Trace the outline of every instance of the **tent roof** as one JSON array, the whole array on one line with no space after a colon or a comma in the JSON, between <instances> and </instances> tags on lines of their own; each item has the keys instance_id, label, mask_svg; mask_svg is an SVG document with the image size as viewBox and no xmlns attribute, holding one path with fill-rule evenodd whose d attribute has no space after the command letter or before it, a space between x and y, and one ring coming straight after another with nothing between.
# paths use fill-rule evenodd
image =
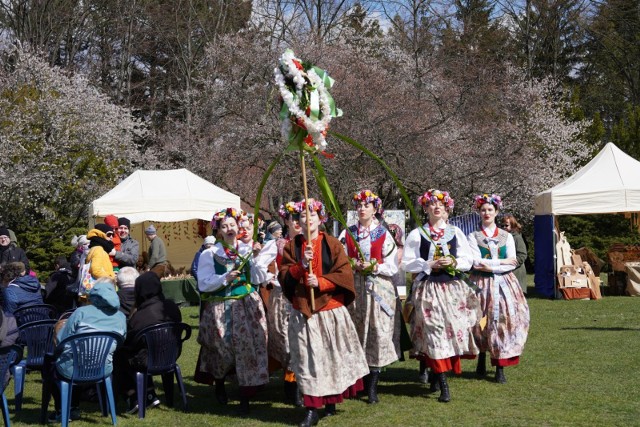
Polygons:
<instances>
[{"instance_id":1,"label":"tent roof","mask_svg":"<svg viewBox=\"0 0 640 427\"><path fill-rule=\"evenodd\" d=\"M612 143L608 143L590 162L566 180L550 189L536 195L535 204L535 211L536 215L550 214L561 215L634 212L640 211L640 162L625 153Z\"/></svg>"},{"instance_id":2,"label":"tent roof","mask_svg":"<svg viewBox=\"0 0 640 427\"><path fill-rule=\"evenodd\" d=\"M220 188L185 169L155 171L139 170L133 173L104 195L91 203L89 210L90 217L113 215L120 217L126 217L133 223L139 223L145 221L172 222L194 219L210 220L216 211L229 207L240 208L240 197Z\"/></svg>"}]
</instances>

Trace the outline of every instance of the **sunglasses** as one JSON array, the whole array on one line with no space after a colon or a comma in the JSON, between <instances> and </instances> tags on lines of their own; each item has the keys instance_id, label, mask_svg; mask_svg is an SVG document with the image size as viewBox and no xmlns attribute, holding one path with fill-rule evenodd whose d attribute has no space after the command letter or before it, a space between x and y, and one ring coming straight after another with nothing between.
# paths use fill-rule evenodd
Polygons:
<instances>
[{"instance_id":1,"label":"sunglasses","mask_svg":"<svg viewBox=\"0 0 640 427\"><path fill-rule=\"evenodd\" d=\"M107 232L106 235L108 237L113 237L114 233L110 231L111 232Z\"/></svg>"}]
</instances>

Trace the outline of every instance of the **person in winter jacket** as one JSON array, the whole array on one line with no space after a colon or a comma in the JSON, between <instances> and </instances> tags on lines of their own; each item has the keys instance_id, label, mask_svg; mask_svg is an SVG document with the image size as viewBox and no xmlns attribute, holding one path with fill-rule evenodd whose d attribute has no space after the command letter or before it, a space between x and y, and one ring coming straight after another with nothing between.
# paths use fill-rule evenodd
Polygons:
<instances>
[{"instance_id":1,"label":"person in winter jacket","mask_svg":"<svg viewBox=\"0 0 640 427\"><path fill-rule=\"evenodd\" d=\"M49 278L45 286L45 292L44 303L55 306L58 313L61 313L74 307L74 303L75 295L68 291L69 286L74 282L72 269L64 256L56 258L55 265L55 270Z\"/></svg>"},{"instance_id":2,"label":"person in winter jacket","mask_svg":"<svg viewBox=\"0 0 640 427\"><path fill-rule=\"evenodd\" d=\"M89 241L86 235L82 235L78 236L74 236L71 241L71 245L76 248L69 258L69 263L71 267L73 280L76 280L80 269L82 264L83 265L89 250Z\"/></svg>"},{"instance_id":3,"label":"person in winter jacket","mask_svg":"<svg viewBox=\"0 0 640 427\"><path fill-rule=\"evenodd\" d=\"M105 331L114 332L126 337L126 319L124 314L119 311L119 299L115 289L115 285L112 279L103 277L97 280L93 287L89 292L88 297L90 304L76 309L56 336L58 344L68 337L87 332ZM55 380L61 376L68 378L73 374L73 359L71 351L65 348L56 361L45 359L45 366L42 373L43 380L49 384L54 400L56 412L48 418L53 421L60 419L60 392L54 384ZM80 393L72 393L72 400L71 420L79 418L78 406ZM113 370L113 353L116 347L115 342L111 348L105 367L105 373L110 374Z\"/></svg>"},{"instance_id":4,"label":"person in winter jacket","mask_svg":"<svg viewBox=\"0 0 640 427\"><path fill-rule=\"evenodd\" d=\"M4 265L2 272L3 294L3 311L12 315L18 309L22 307L43 303L40 284L35 276L26 275L26 270L23 262L13 262Z\"/></svg>"},{"instance_id":5,"label":"person in winter jacket","mask_svg":"<svg viewBox=\"0 0 640 427\"><path fill-rule=\"evenodd\" d=\"M114 256L115 259L118 263L119 269L127 266L136 268L139 256L139 242L130 236L130 220L125 217L119 217L118 222L117 235L119 236L121 243L120 248L116 247L116 252Z\"/></svg>"},{"instance_id":6,"label":"person in winter jacket","mask_svg":"<svg viewBox=\"0 0 640 427\"><path fill-rule=\"evenodd\" d=\"M120 269L117 274L118 296L120 300L120 311L123 312L128 320L134 310L135 306L135 282L139 275L138 271L135 268L127 266Z\"/></svg>"},{"instance_id":7,"label":"person in winter jacket","mask_svg":"<svg viewBox=\"0 0 640 427\"><path fill-rule=\"evenodd\" d=\"M14 262L21 262L24 264L26 271L30 270L29 261L23 249L17 247L15 243L11 241L9 230L5 227L0 227L0 264L4 264Z\"/></svg>"},{"instance_id":8,"label":"person in winter jacket","mask_svg":"<svg viewBox=\"0 0 640 427\"><path fill-rule=\"evenodd\" d=\"M87 235L90 242L89 247L89 252L84 263L91 263L90 272L94 279L105 277L115 278L112 262L109 257L109 253L114 250L114 245L111 240L114 234L113 230L107 224L97 224L94 229L90 230Z\"/></svg>"},{"instance_id":9,"label":"person in winter jacket","mask_svg":"<svg viewBox=\"0 0 640 427\"><path fill-rule=\"evenodd\" d=\"M135 395L136 385L136 371L144 369L147 363L147 351L145 342L134 342L137 333L149 326L165 322L182 322L181 313L178 307L173 301L165 299L159 277L153 272L145 272L135 280L135 305L136 309L132 314L128 322L127 339L122 347L117 350L114 360L116 381L119 392L128 400L128 412L133 413L137 411L137 399ZM152 382L149 381L146 400L148 406L156 406L159 402L155 394Z\"/></svg>"}]
</instances>

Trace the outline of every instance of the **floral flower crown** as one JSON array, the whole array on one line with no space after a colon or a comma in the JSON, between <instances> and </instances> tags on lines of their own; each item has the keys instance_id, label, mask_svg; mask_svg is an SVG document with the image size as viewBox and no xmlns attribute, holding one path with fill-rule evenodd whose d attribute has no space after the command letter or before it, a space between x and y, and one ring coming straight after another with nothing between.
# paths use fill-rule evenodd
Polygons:
<instances>
[{"instance_id":1,"label":"floral flower crown","mask_svg":"<svg viewBox=\"0 0 640 427\"><path fill-rule=\"evenodd\" d=\"M309 199L309 210L317 212L321 223L325 223L327 221L328 217L325 210L323 203L317 200L313 199ZM295 210L298 215L305 211L305 200L295 203Z\"/></svg>"},{"instance_id":2,"label":"floral flower crown","mask_svg":"<svg viewBox=\"0 0 640 427\"><path fill-rule=\"evenodd\" d=\"M474 205L475 209L479 210L483 205L489 203L493 205L498 210L502 210L503 206L501 197L495 193L490 195L485 193L481 195L476 195L474 198Z\"/></svg>"},{"instance_id":3,"label":"floral flower crown","mask_svg":"<svg viewBox=\"0 0 640 427\"><path fill-rule=\"evenodd\" d=\"M444 204L445 208L449 211L453 210L454 206L454 200L447 191L442 191L435 189L430 189L418 198L418 202L425 208L432 202L440 201Z\"/></svg>"},{"instance_id":4,"label":"floral flower crown","mask_svg":"<svg viewBox=\"0 0 640 427\"><path fill-rule=\"evenodd\" d=\"M242 217L246 215L243 210L238 210L234 208L227 208L214 214L211 221L211 225L212 229L216 230L220 228L220 225L223 220L227 218L234 218L237 222Z\"/></svg>"},{"instance_id":5,"label":"floral flower crown","mask_svg":"<svg viewBox=\"0 0 640 427\"><path fill-rule=\"evenodd\" d=\"M281 205L280 205L278 213L281 218L285 220L289 219L292 215L297 215L298 213L296 210L296 202L290 201L286 203Z\"/></svg>"},{"instance_id":6,"label":"floral flower crown","mask_svg":"<svg viewBox=\"0 0 640 427\"><path fill-rule=\"evenodd\" d=\"M377 211L381 206L382 202L378 195L367 189L366 189L354 194L353 198L353 202L356 210L360 202L372 203Z\"/></svg>"}]
</instances>

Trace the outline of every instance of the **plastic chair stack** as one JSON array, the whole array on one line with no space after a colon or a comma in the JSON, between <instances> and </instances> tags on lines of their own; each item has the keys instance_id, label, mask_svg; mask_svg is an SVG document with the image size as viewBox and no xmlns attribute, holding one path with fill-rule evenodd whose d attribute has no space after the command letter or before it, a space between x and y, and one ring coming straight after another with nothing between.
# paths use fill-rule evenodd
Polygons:
<instances>
[{"instance_id":1,"label":"plastic chair stack","mask_svg":"<svg viewBox=\"0 0 640 427\"><path fill-rule=\"evenodd\" d=\"M67 427L69 422L70 410L73 387L76 384L104 384L107 393L108 403L113 425L116 425L116 409L112 384L111 375L105 372L108 357L114 353L116 347L122 343L123 337L119 334L112 332L92 332L73 335L66 338L57 345L53 356L56 361L63 352L71 352L73 364L73 371L70 378L61 378L59 382L61 398L61 419L63 427ZM43 383L42 418L45 417L50 398L50 387L55 385ZM98 393L101 408L104 408L102 394Z\"/></svg>"},{"instance_id":2,"label":"plastic chair stack","mask_svg":"<svg viewBox=\"0 0 640 427\"><path fill-rule=\"evenodd\" d=\"M175 374L182 396L184 410L187 410L187 398L180 368L177 362L182 349L182 343L191 337L191 327L184 323L170 322L154 325L142 329L134 338L134 342L137 343L144 339L147 347L147 367L145 371L136 373L137 398L138 402L138 418L145 418L147 380L147 376L162 375L163 385L167 406L173 407L173 375Z\"/></svg>"},{"instance_id":3,"label":"plastic chair stack","mask_svg":"<svg viewBox=\"0 0 640 427\"><path fill-rule=\"evenodd\" d=\"M0 401L4 423L4 425L8 427L11 425L10 420L7 401L4 391L6 385L4 380L8 377L8 373L11 367L20 362L23 352L22 346L16 345L12 345L4 348L0 348L0 378L2 390L2 395Z\"/></svg>"}]
</instances>

